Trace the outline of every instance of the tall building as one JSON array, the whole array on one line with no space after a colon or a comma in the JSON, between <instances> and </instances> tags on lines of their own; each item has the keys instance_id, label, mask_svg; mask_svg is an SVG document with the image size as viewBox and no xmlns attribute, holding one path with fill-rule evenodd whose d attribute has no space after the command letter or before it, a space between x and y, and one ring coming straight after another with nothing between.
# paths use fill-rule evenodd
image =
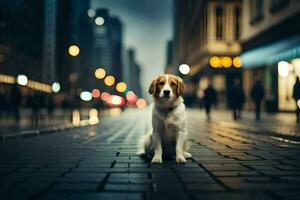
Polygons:
<instances>
[{"instance_id":1,"label":"tall building","mask_svg":"<svg viewBox=\"0 0 300 200\"><path fill-rule=\"evenodd\" d=\"M174 65L173 64L174 60L173 53L173 40L169 40L167 43L166 48L166 66L165 71L166 73L170 73L172 74L174 69Z\"/></svg>"},{"instance_id":2,"label":"tall building","mask_svg":"<svg viewBox=\"0 0 300 200\"><path fill-rule=\"evenodd\" d=\"M116 17L112 17L107 9L97 9L96 14L94 18L94 37L95 41L94 43L93 64L94 70L100 67L105 69L107 75L111 75L115 77L116 81L124 81L123 70L123 61L122 57L123 51L123 41L122 37L123 33L121 21ZM103 83L98 81L96 85L102 84L99 86L104 90L111 92L115 92L114 88L110 87L105 87Z\"/></svg>"},{"instance_id":3,"label":"tall building","mask_svg":"<svg viewBox=\"0 0 300 200\"><path fill-rule=\"evenodd\" d=\"M264 85L266 92L266 108L268 111L287 110L294 110L296 106L292 96L292 90L296 76L300 76L300 28L299 24L300 18L300 2L297 0L267 0L263 1L255 0L243 0L243 13L242 42L243 52L241 56L243 66L244 88L249 95L251 87L257 79L261 80ZM248 106L250 109L250 99L248 95Z\"/></svg>"},{"instance_id":4,"label":"tall building","mask_svg":"<svg viewBox=\"0 0 300 200\"><path fill-rule=\"evenodd\" d=\"M129 74L129 78L128 82L129 90L135 91L133 92L139 97L143 97L143 95L141 85L141 79L140 81L141 75L141 68L139 64L137 62L135 56L135 52L133 49L129 49L128 51L127 49L127 63L129 71L128 74Z\"/></svg>"},{"instance_id":5,"label":"tall building","mask_svg":"<svg viewBox=\"0 0 300 200\"><path fill-rule=\"evenodd\" d=\"M25 74L29 79L37 81L42 81L41 74L42 76L42 54L43 38L44 6L43 1L16 1L2 0L0 3L0 74L4 74L13 76L17 76L19 74Z\"/></svg>"},{"instance_id":6,"label":"tall building","mask_svg":"<svg viewBox=\"0 0 300 200\"><path fill-rule=\"evenodd\" d=\"M44 80L48 83L52 83L55 81L56 77L56 37L57 15L57 1L55 0L45 0L44 3L44 28L43 49L43 56L42 69L43 67L42 74L42 79Z\"/></svg>"},{"instance_id":7,"label":"tall building","mask_svg":"<svg viewBox=\"0 0 300 200\"><path fill-rule=\"evenodd\" d=\"M211 80L219 95L220 102L226 102L226 93L228 89L233 83L234 78L241 78L241 72L239 59L239 55L241 51L241 47L239 42L241 29L241 0L235 0L226 1L218 0L213 1L203 0L177 0L175 4L175 24L174 55L175 59L174 64L174 71L178 73L178 66L184 63L189 64L191 68L190 73L185 77L187 84L187 96L195 96L196 93L206 88L209 80Z\"/></svg>"}]
</instances>

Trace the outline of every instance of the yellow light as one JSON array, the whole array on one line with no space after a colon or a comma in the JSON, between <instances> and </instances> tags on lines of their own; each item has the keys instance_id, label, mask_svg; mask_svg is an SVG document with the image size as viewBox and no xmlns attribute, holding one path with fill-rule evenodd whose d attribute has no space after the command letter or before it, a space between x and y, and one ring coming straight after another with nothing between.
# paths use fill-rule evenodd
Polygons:
<instances>
[{"instance_id":1,"label":"yellow light","mask_svg":"<svg viewBox=\"0 0 300 200\"><path fill-rule=\"evenodd\" d=\"M233 66L237 68L241 68L242 66L242 65L241 61L239 57L234 57L233 60Z\"/></svg>"},{"instance_id":2,"label":"yellow light","mask_svg":"<svg viewBox=\"0 0 300 200\"><path fill-rule=\"evenodd\" d=\"M3 83L14 84L16 81L15 77L7 75L1 74L0 75L0 83L3 82Z\"/></svg>"},{"instance_id":3,"label":"yellow light","mask_svg":"<svg viewBox=\"0 0 300 200\"><path fill-rule=\"evenodd\" d=\"M221 61L219 57L215 56L214 56L210 58L209 62L211 66L211 67L216 68L222 67L221 66Z\"/></svg>"},{"instance_id":4,"label":"yellow light","mask_svg":"<svg viewBox=\"0 0 300 200\"><path fill-rule=\"evenodd\" d=\"M79 47L76 45L71 45L68 50L68 51L71 56L75 56L74 57L79 55L80 51Z\"/></svg>"},{"instance_id":5,"label":"yellow light","mask_svg":"<svg viewBox=\"0 0 300 200\"><path fill-rule=\"evenodd\" d=\"M116 89L118 92L122 92L126 91L127 87L126 83L122 82L120 82L116 85Z\"/></svg>"},{"instance_id":6,"label":"yellow light","mask_svg":"<svg viewBox=\"0 0 300 200\"><path fill-rule=\"evenodd\" d=\"M99 68L95 70L95 77L98 79L103 79L105 77L106 73L105 69L101 68Z\"/></svg>"},{"instance_id":7,"label":"yellow light","mask_svg":"<svg viewBox=\"0 0 300 200\"><path fill-rule=\"evenodd\" d=\"M221 57L221 63L223 67L228 68L232 66L232 60L230 57L226 56L223 56L225 57Z\"/></svg>"},{"instance_id":8,"label":"yellow light","mask_svg":"<svg viewBox=\"0 0 300 200\"><path fill-rule=\"evenodd\" d=\"M112 86L115 82L115 78L113 76L109 75L110 76L107 76L104 80L105 85L110 86Z\"/></svg>"}]
</instances>

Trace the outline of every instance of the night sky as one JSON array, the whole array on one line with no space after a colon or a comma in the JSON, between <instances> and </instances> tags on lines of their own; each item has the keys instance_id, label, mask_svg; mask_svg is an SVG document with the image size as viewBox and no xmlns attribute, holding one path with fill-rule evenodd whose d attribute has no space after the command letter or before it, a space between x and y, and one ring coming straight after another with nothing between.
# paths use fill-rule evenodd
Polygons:
<instances>
[{"instance_id":1,"label":"night sky","mask_svg":"<svg viewBox=\"0 0 300 200\"><path fill-rule=\"evenodd\" d=\"M173 0L91 0L91 8L95 9L98 8L108 8L112 16L117 16L123 22L124 30L124 48L133 47L136 51L137 59L142 68L142 75L141 79L144 90L143 92L147 91L148 85L153 78L158 74L163 72L166 60L166 42L172 38L173 24Z\"/></svg>"}]
</instances>

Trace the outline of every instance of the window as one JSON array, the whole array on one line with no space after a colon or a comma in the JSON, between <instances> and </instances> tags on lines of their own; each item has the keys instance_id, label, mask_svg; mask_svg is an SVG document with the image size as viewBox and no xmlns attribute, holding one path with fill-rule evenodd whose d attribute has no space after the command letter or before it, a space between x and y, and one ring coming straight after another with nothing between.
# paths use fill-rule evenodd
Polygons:
<instances>
[{"instance_id":1,"label":"window","mask_svg":"<svg viewBox=\"0 0 300 200\"><path fill-rule=\"evenodd\" d=\"M216 13L216 39L219 40L223 38L223 25L222 21L223 15L223 8L221 6L217 6L215 11Z\"/></svg>"},{"instance_id":2,"label":"window","mask_svg":"<svg viewBox=\"0 0 300 200\"><path fill-rule=\"evenodd\" d=\"M263 18L263 2L265 1L257 0L250 0L251 17L250 25L251 23L252 25L259 21Z\"/></svg>"},{"instance_id":3,"label":"window","mask_svg":"<svg viewBox=\"0 0 300 200\"><path fill-rule=\"evenodd\" d=\"M270 3L270 12L273 13L277 12L277 11L281 10L287 6L289 2L289 0L271 0Z\"/></svg>"},{"instance_id":4,"label":"window","mask_svg":"<svg viewBox=\"0 0 300 200\"><path fill-rule=\"evenodd\" d=\"M235 39L238 40L240 39L240 19L241 13L239 12L241 12L239 7L237 6L236 8L235 6L234 13L235 29Z\"/></svg>"}]
</instances>

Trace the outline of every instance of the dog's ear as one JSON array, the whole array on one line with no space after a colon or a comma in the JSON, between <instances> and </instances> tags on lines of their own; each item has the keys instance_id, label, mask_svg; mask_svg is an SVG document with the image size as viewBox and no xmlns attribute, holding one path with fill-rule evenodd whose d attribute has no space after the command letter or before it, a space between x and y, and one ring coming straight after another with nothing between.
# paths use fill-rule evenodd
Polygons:
<instances>
[{"instance_id":1,"label":"dog's ear","mask_svg":"<svg viewBox=\"0 0 300 200\"><path fill-rule=\"evenodd\" d=\"M153 95L156 91L156 82L157 82L155 78L154 81L153 79L150 85L149 90L148 89L149 94Z\"/></svg>"},{"instance_id":2,"label":"dog's ear","mask_svg":"<svg viewBox=\"0 0 300 200\"><path fill-rule=\"evenodd\" d=\"M184 87L183 80L179 77L177 75L177 94L178 96L182 96L184 92Z\"/></svg>"}]
</instances>

